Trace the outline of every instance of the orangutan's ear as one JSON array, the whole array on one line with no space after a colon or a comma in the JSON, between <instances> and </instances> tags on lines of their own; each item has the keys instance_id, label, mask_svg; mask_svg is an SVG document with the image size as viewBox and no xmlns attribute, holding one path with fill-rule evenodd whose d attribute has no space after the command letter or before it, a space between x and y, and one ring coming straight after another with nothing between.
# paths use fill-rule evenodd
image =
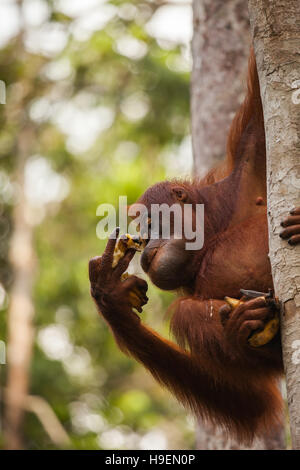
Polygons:
<instances>
[{"instance_id":1,"label":"orangutan's ear","mask_svg":"<svg viewBox=\"0 0 300 470\"><path fill-rule=\"evenodd\" d=\"M178 186L172 188L172 192L175 196L178 201L181 202L186 202L188 199L188 195L187 193L182 187Z\"/></svg>"}]
</instances>

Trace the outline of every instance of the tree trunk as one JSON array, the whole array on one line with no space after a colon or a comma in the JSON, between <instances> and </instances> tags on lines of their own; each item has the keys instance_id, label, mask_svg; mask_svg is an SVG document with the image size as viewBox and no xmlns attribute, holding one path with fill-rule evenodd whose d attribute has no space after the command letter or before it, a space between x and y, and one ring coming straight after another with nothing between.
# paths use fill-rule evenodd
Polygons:
<instances>
[{"instance_id":1,"label":"tree trunk","mask_svg":"<svg viewBox=\"0 0 300 470\"><path fill-rule=\"evenodd\" d=\"M202 176L225 156L226 140L231 121L243 98L245 87L243 77L245 77L250 44L250 33L247 4L246 0L229 0L225 2L221 0L193 0L193 17L194 31L192 44L193 64L191 90L192 131L194 165L194 173ZM197 449L227 449L238 448L228 443L221 430L214 428L211 424L197 421L196 440Z\"/></svg>"},{"instance_id":2,"label":"tree trunk","mask_svg":"<svg viewBox=\"0 0 300 470\"><path fill-rule=\"evenodd\" d=\"M10 303L8 315L8 340L7 363L8 368L7 383L5 394L5 405L4 425L5 447L9 449L23 449L22 427L24 415L24 404L28 393L29 371L32 353L33 335L32 321L34 310L31 295L34 273L34 253L32 245L32 228L26 221L27 204L24 192L24 166L33 143L33 131L31 127L26 127L19 133L16 175L20 190L20 201L15 205L13 216L14 229L10 249L10 259L14 274L14 281L10 296Z\"/></svg>"},{"instance_id":3,"label":"tree trunk","mask_svg":"<svg viewBox=\"0 0 300 470\"><path fill-rule=\"evenodd\" d=\"M290 246L278 236L282 219L286 217L290 209L300 205L300 66L300 0L277 0L272 2L264 0L249 0L249 10L257 62L264 113L266 136L267 159L268 209L270 255L275 292L282 303L281 325L283 353L286 374L287 392L293 449L300 449L300 251L299 246Z\"/></svg>"},{"instance_id":4,"label":"tree trunk","mask_svg":"<svg viewBox=\"0 0 300 470\"><path fill-rule=\"evenodd\" d=\"M193 4L194 16L194 32L192 48L193 58L193 66L191 91L192 131L194 162L194 172L201 176L225 156L227 134L233 117L245 96L247 63L250 47L250 33L247 0L242 0L194 0ZM198 422L197 431L197 449L242 449L236 441L226 439L222 431L213 427L210 423ZM285 449L285 443L284 428L262 440L255 440L250 449Z\"/></svg>"},{"instance_id":5,"label":"tree trunk","mask_svg":"<svg viewBox=\"0 0 300 470\"><path fill-rule=\"evenodd\" d=\"M247 4L247 0L194 0L193 4L194 18L194 33L192 45L193 61L191 96L192 124L192 133L194 157L194 171L201 176L225 156L226 139L233 116L244 98L245 88L245 81L250 43L250 33Z\"/></svg>"}]
</instances>

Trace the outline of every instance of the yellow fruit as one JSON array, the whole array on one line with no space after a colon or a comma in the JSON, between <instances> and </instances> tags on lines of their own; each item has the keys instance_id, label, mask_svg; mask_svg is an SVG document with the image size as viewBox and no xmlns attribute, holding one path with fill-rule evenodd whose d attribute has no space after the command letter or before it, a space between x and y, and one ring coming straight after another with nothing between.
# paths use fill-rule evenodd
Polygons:
<instances>
[{"instance_id":1,"label":"yellow fruit","mask_svg":"<svg viewBox=\"0 0 300 470\"><path fill-rule=\"evenodd\" d=\"M265 345L273 339L277 333L279 329L279 316L277 312L274 317L266 324L263 330L252 334L248 341L251 346L255 347L259 347ZM233 309L237 308L240 304L245 303L238 299L233 298L229 297L225 297L224 299L231 307Z\"/></svg>"},{"instance_id":2,"label":"yellow fruit","mask_svg":"<svg viewBox=\"0 0 300 470\"><path fill-rule=\"evenodd\" d=\"M263 330L259 332L252 334L252 336L248 340L251 346L255 347L259 347L264 345L271 341L275 336L277 333L279 329L279 316L277 312L275 316L275 317L268 322Z\"/></svg>"},{"instance_id":3,"label":"yellow fruit","mask_svg":"<svg viewBox=\"0 0 300 470\"><path fill-rule=\"evenodd\" d=\"M231 307L232 309L236 308L242 303L244 303L241 300L229 297L226 296L224 299Z\"/></svg>"},{"instance_id":4,"label":"yellow fruit","mask_svg":"<svg viewBox=\"0 0 300 470\"><path fill-rule=\"evenodd\" d=\"M135 236L135 237L129 234L125 234L120 237L117 241L115 247L113 257L112 268L116 267L121 258L123 257L128 249L134 249L137 251L141 252L143 249L145 245L145 240L143 240L140 236L139 238Z\"/></svg>"}]
</instances>

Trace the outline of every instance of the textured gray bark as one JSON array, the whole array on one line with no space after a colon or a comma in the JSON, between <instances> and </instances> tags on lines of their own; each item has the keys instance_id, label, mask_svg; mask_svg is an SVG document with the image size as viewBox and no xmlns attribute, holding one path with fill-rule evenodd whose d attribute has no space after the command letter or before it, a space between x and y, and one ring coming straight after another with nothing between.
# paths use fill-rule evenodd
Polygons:
<instances>
[{"instance_id":1,"label":"textured gray bark","mask_svg":"<svg viewBox=\"0 0 300 470\"><path fill-rule=\"evenodd\" d=\"M279 238L280 223L292 207L300 205L300 37L300 0L277 0L272 2L265 0L249 0L249 9L258 69L263 104L266 135L267 161L269 239L270 249L269 253L276 294L282 302L282 338L292 441L293 449L300 449L300 246L290 246Z\"/></svg>"},{"instance_id":2,"label":"textured gray bark","mask_svg":"<svg viewBox=\"0 0 300 470\"><path fill-rule=\"evenodd\" d=\"M202 175L225 156L226 138L232 118L244 97L246 73L250 42L250 33L247 4L247 0L194 0L193 4L194 16L194 33L192 45L193 59L192 86L191 90L192 94L191 108L192 112L192 132L195 170L197 174Z\"/></svg>"}]
</instances>

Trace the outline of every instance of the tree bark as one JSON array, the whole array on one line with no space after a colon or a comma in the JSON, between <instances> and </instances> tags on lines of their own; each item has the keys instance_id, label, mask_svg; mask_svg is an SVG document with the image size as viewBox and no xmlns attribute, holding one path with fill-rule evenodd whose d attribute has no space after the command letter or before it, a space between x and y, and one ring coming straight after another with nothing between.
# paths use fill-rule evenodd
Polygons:
<instances>
[{"instance_id":1,"label":"tree bark","mask_svg":"<svg viewBox=\"0 0 300 470\"><path fill-rule=\"evenodd\" d=\"M272 2L265 0L249 0L249 11L258 69L264 114L266 137L269 239L269 252L276 295L282 303L281 327L284 363L285 367L292 442L293 449L300 449L300 251L299 246L290 246L278 236L281 222L291 208L300 205L300 66L300 0L277 0Z\"/></svg>"},{"instance_id":2,"label":"tree bark","mask_svg":"<svg viewBox=\"0 0 300 470\"><path fill-rule=\"evenodd\" d=\"M250 33L247 4L247 0L194 0L193 4L194 18L194 32L192 44L193 62L191 93L192 132L194 159L194 170L200 177L225 156L226 139L233 116L244 98L246 74L250 43Z\"/></svg>"}]
</instances>

